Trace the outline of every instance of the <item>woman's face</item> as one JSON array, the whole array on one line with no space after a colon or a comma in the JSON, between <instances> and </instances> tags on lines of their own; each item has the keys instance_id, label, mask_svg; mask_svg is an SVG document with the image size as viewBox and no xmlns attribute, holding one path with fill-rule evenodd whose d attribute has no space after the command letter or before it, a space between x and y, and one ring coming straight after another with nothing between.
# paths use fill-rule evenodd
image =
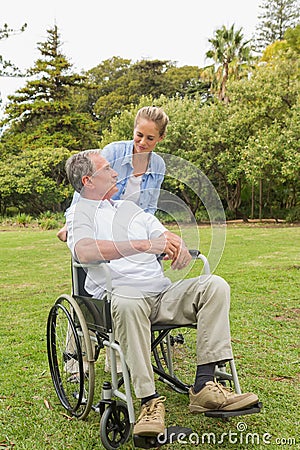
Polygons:
<instances>
[{"instance_id":1,"label":"woman's face","mask_svg":"<svg viewBox=\"0 0 300 450\"><path fill-rule=\"evenodd\" d=\"M133 135L134 143L134 153L142 153L149 152L153 151L157 143L161 141L164 138L160 136L159 131L156 125L153 121L145 119L140 119L134 129L134 137Z\"/></svg>"}]
</instances>

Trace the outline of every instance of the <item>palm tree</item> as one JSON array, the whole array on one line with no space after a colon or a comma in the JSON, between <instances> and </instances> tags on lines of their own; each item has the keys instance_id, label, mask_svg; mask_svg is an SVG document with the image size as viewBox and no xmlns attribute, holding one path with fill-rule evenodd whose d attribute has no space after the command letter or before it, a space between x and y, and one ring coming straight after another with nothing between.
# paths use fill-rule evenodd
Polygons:
<instances>
[{"instance_id":1,"label":"palm tree","mask_svg":"<svg viewBox=\"0 0 300 450\"><path fill-rule=\"evenodd\" d=\"M237 31L234 30L234 24L228 29L224 26L220 29L216 30L214 38L208 39L213 48L206 53L206 57L214 59L215 65L215 71L216 79L218 82L218 99L227 103L229 100L226 94L226 84L230 76L233 78L239 78L241 70L244 66L250 62L252 58L251 51L251 47L248 45L250 41L244 41L244 37L242 33L242 27Z\"/></svg>"}]
</instances>

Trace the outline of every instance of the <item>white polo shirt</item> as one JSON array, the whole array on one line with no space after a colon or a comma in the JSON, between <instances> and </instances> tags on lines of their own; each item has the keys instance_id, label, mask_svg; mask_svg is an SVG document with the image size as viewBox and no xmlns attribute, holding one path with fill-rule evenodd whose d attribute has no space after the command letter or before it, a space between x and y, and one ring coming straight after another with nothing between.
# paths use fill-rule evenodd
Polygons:
<instances>
[{"instance_id":1,"label":"white polo shirt","mask_svg":"<svg viewBox=\"0 0 300 450\"><path fill-rule=\"evenodd\" d=\"M152 214L146 213L133 202L124 200L112 201L105 200L101 201L89 200L80 196L80 200L67 211L66 219L68 230L68 246L76 260L74 249L76 244L80 239L89 238L100 240L106 240L123 241L155 238L167 230ZM162 269L155 255L140 253L115 260L109 263L113 287L122 286L133 286L143 292L150 292L154 293L161 292L172 283L163 273ZM98 269L90 268L88 272L85 288L93 297L100 298L106 287L105 279Z\"/></svg>"}]
</instances>

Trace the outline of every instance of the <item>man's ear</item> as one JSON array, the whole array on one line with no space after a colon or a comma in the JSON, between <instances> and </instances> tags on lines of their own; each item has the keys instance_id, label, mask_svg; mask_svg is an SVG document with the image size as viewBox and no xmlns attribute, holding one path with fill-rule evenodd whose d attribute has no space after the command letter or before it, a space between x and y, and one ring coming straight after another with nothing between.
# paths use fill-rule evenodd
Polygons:
<instances>
[{"instance_id":1,"label":"man's ear","mask_svg":"<svg viewBox=\"0 0 300 450\"><path fill-rule=\"evenodd\" d=\"M91 183L90 178L89 176L83 176L82 178L82 182L83 186L85 186Z\"/></svg>"}]
</instances>

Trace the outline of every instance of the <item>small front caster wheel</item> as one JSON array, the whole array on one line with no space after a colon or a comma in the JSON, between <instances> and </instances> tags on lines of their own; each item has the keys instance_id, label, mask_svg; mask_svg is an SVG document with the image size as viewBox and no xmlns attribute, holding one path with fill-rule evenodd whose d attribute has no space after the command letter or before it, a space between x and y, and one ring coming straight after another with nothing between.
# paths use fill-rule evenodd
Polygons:
<instances>
[{"instance_id":1,"label":"small front caster wheel","mask_svg":"<svg viewBox=\"0 0 300 450\"><path fill-rule=\"evenodd\" d=\"M127 406L126 404L122 402L117 401L107 407L101 417L100 424L100 435L101 441L106 450L113 450L118 448L125 443L128 439L130 435L131 431L131 425L129 421L129 416Z\"/></svg>"}]
</instances>

